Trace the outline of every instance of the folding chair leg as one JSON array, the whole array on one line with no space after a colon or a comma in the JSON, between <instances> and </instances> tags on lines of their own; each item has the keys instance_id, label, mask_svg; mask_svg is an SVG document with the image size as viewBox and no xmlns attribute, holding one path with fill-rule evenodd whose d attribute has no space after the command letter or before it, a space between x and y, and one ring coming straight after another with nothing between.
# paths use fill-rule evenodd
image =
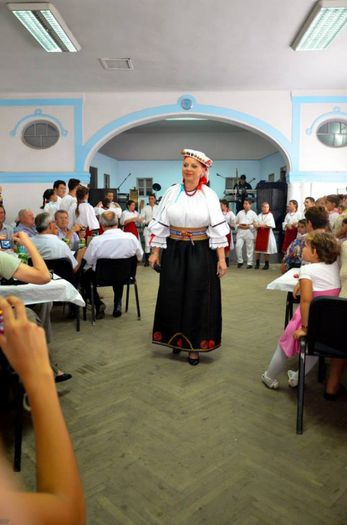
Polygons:
<instances>
[{"instance_id":1,"label":"folding chair leg","mask_svg":"<svg viewBox=\"0 0 347 525\"><path fill-rule=\"evenodd\" d=\"M130 286L128 282L126 292L126 305L125 312L129 311L128 310L129 302L129 292Z\"/></svg>"},{"instance_id":2,"label":"folding chair leg","mask_svg":"<svg viewBox=\"0 0 347 525\"><path fill-rule=\"evenodd\" d=\"M135 294L137 310L138 320L141 320L141 315L139 302L138 291L137 284L135 281L134 286Z\"/></svg>"},{"instance_id":3,"label":"folding chair leg","mask_svg":"<svg viewBox=\"0 0 347 525\"><path fill-rule=\"evenodd\" d=\"M15 417L14 440L14 463L13 467L15 472L20 472L21 470L22 439L23 417L23 406L24 390L19 378L17 376L17 383L15 387Z\"/></svg>"},{"instance_id":4,"label":"folding chair leg","mask_svg":"<svg viewBox=\"0 0 347 525\"><path fill-rule=\"evenodd\" d=\"M306 347L305 341L300 341L299 367L299 378L297 396L297 413L296 434L303 434L303 423L304 401L305 372Z\"/></svg>"},{"instance_id":5,"label":"folding chair leg","mask_svg":"<svg viewBox=\"0 0 347 525\"><path fill-rule=\"evenodd\" d=\"M289 293L288 291L287 296L286 302L285 315L284 327L285 329L290 319L291 302L290 301L290 292Z\"/></svg>"},{"instance_id":6,"label":"folding chair leg","mask_svg":"<svg viewBox=\"0 0 347 525\"><path fill-rule=\"evenodd\" d=\"M81 307L77 306L76 317L76 331L79 332L80 332L80 308Z\"/></svg>"},{"instance_id":7,"label":"folding chair leg","mask_svg":"<svg viewBox=\"0 0 347 525\"><path fill-rule=\"evenodd\" d=\"M91 284L91 317L92 325L95 325L96 315L95 309L94 296L94 291L93 284Z\"/></svg>"}]
</instances>

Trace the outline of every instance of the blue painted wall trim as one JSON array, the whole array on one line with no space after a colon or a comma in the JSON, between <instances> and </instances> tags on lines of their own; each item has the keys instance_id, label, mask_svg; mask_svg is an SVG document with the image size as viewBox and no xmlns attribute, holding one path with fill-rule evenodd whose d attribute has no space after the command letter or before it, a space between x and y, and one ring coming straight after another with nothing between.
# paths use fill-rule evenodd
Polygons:
<instances>
[{"instance_id":1,"label":"blue painted wall trim","mask_svg":"<svg viewBox=\"0 0 347 525\"><path fill-rule=\"evenodd\" d=\"M79 178L79 174L83 172L84 182L89 182L89 173L86 180L86 173L83 169L79 169L83 139L83 99L79 97L77 98L38 98L16 99L0 99L0 107L11 107L50 106L72 106L74 110L74 143L75 171L68 175L64 172L62 176L56 177L54 172L45 174L36 172L23 172L19 174L14 172L0 172L0 183L33 182L37 182L48 181L60 178L65 181L64 176L68 178L72 177ZM45 179L41 178L46 175Z\"/></svg>"},{"instance_id":2,"label":"blue painted wall trim","mask_svg":"<svg viewBox=\"0 0 347 525\"><path fill-rule=\"evenodd\" d=\"M90 182L90 176L89 172L0 172L0 183L11 183L15 184L24 183L41 183L45 182L47 183L52 182L59 179L63 180L67 182L71 178L75 178L79 179L86 184Z\"/></svg>"},{"instance_id":3,"label":"blue painted wall trim","mask_svg":"<svg viewBox=\"0 0 347 525\"><path fill-rule=\"evenodd\" d=\"M158 106L134 112L114 120L103 127L94 134L86 143L82 149L82 158L80 159L82 163L78 165L78 170L88 169L92 157L105 141L106 138L110 138L125 129L132 127L132 125L159 120L168 116L177 116L184 115L217 117L226 121L236 122L247 126L261 132L267 137L273 140L282 151L283 156L288 160L288 164L291 165L292 149L292 144L281 132L266 122L251 115L228 108L210 105L198 104L194 98L189 95L185 95L180 98L176 104ZM190 97L193 101L192 110L188 111L180 106L180 101Z\"/></svg>"}]
</instances>

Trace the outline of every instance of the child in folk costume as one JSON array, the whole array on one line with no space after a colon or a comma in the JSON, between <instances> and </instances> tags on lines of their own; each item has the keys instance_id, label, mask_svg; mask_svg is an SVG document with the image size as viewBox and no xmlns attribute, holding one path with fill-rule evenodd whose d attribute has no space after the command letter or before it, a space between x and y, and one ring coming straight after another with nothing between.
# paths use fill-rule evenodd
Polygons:
<instances>
[{"instance_id":1,"label":"child in folk costume","mask_svg":"<svg viewBox=\"0 0 347 525\"><path fill-rule=\"evenodd\" d=\"M282 225L285 233L284 240L282 246L282 252L285 253L288 247L291 243L297 236L297 229L298 221L302 218L300 213L298 210L298 202L295 200L290 200L288 203L286 216Z\"/></svg>"},{"instance_id":2,"label":"child in folk costume","mask_svg":"<svg viewBox=\"0 0 347 525\"><path fill-rule=\"evenodd\" d=\"M340 280L338 258L340 251L340 247L337 241L331 233L315 231L307 235L302 259L311 264L307 264L298 269L300 289L300 307L296 311L279 339L278 344L266 371L262 375L262 381L269 389L276 389L280 386L277 378L284 368L288 358L293 357L299 353L300 347L299 337L306 335L308 322L310 304L313 298L319 296L338 296L340 291ZM307 356L305 374L309 372L317 362L318 357L312 356ZM297 386L298 380L297 372L288 371L289 386Z\"/></svg>"},{"instance_id":3,"label":"child in folk costume","mask_svg":"<svg viewBox=\"0 0 347 525\"><path fill-rule=\"evenodd\" d=\"M229 209L228 202L226 199L221 199L220 202L222 212L225 218L225 220L230 230L229 234L226 235L227 239L228 245L225 249L226 264L229 268L229 262L230 252L234 247L233 239L232 234L232 229L235 225L235 218L236 218L233 212Z\"/></svg>"},{"instance_id":4,"label":"child in folk costume","mask_svg":"<svg viewBox=\"0 0 347 525\"><path fill-rule=\"evenodd\" d=\"M269 270L269 255L277 253L277 246L273 231L275 227L275 223L273 215L270 211L270 207L268 202L263 202L261 206L262 211L258 216L254 224L257 231L255 245L255 250L256 260L255 269L259 269L260 265L260 259L262 252L264 255L264 263L263 270Z\"/></svg>"}]
</instances>

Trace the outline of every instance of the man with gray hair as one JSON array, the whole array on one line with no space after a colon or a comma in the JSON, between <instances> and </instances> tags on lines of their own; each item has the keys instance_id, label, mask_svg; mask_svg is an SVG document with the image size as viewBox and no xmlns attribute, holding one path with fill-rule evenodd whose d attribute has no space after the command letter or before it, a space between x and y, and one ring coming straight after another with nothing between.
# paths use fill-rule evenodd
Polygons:
<instances>
[{"instance_id":1,"label":"man with gray hair","mask_svg":"<svg viewBox=\"0 0 347 525\"><path fill-rule=\"evenodd\" d=\"M17 233L22 231L26 233L30 237L34 237L37 233L37 232L34 226L35 221L35 217L33 211L29 209L21 209L18 213L18 222L16 227L14 231Z\"/></svg>"},{"instance_id":2,"label":"man with gray hair","mask_svg":"<svg viewBox=\"0 0 347 525\"><path fill-rule=\"evenodd\" d=\"M118 228L118 219L116 214L113 210L108 210L101 214L99 218L100 223L104 230L103 234L93 238L88 247L84 256L86 262L84 278L86 292L90 294L90 282L95 283L95 271L97 260L101 258L120 259L133 257L135 254L139 262L143 256L143 251L139 240L131 233L124 232ZM114 304L113 317L117 317L121 316L121 303L123 292L123 285L118 285L113 287L114 293ZM96 319L102 319L105 315L105 304L101 301L94 284L94 292L96 311Z\"/></svg>"},{"instance_id":3,"label":"man with gray hair","mask_svg":"<svg viewBox=\"0 0 347 525\"><path fill-rule=\"evenodd\" d=\"M74 271L77 271L81 263L84 253L79 251L76 259L66 243L57 237L58 230L54 220L53 221L49 214L44 212L37 215L35 219L36 230L38 234L32 239L43 259L48 259L67 258L71 261Z\"/></svg>"}]
</instances>

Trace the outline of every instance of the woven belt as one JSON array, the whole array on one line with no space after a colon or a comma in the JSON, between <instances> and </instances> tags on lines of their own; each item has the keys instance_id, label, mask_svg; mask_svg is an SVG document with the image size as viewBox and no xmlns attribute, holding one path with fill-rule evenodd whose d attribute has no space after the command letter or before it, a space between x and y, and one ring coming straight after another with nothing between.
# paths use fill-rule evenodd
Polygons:
<instances>
[{"instance_id":1,"label":"woven belt","mask_svg":"<svg viewBox=\"0 0 347 525\"><path fill-rule=\"evenodd\" d=\"M207 227L189 228L191 227L185 228L172 226L170 229L170 238L177 240L186 241L190 241L193 245L195 241L199 241L209 239L206 233Z\"/></svg>"}]
</instances>

